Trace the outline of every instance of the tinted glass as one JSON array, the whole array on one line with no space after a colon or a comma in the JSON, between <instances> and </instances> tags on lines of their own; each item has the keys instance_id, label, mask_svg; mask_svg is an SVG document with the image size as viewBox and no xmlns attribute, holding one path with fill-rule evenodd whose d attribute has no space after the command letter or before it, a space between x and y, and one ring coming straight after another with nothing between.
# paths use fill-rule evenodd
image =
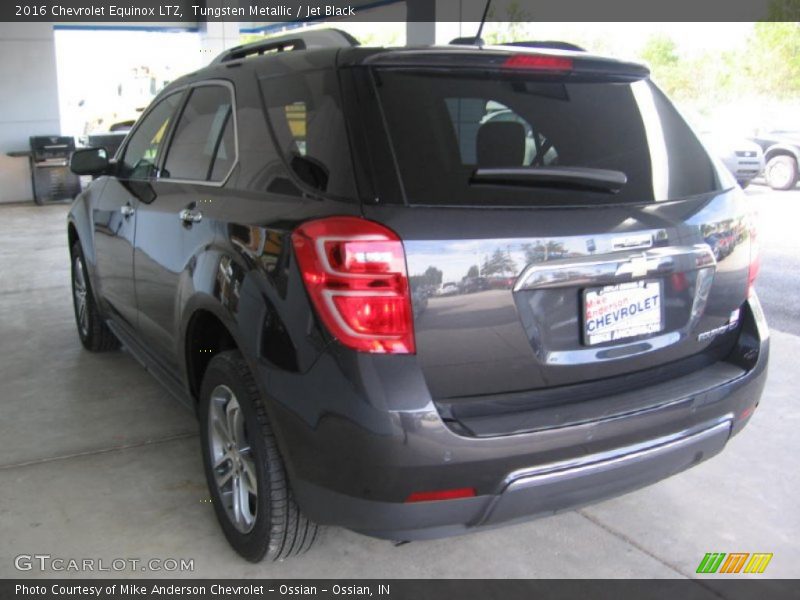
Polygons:
<instances>
[{"instance_id":1,"label":"tinted glass","mask_svg":"<svg viewBox=\"0 0 800 600\"><path fill-rule=\"evenodd\" d=\"M146 179L153 176L162 141L182 95L181 93L175 93L161 100L142 120L130 139L121 162L119 176L123 178Z\"/></svg>"},{"instance_id":2,"label":"tinted glass","mask_svg":"<svg viewBox=\"0 0 800 600\"><path fill-rule=\"evenodd\" d=\"M379 71L375 80L408 202L422 204L511 205L657 201L698 195L717 190L719 186L713 164L691 130L660 91L647 81L632 83L564 83L495 78L389 71ZM470 181L480 167L534 169L544 167L577 167L622 171L627 177L627 184L618 192L576 190L567 185L485 184Z\"/></svg>"},{"instance_id":3,"label":"tinted glass","mask_svg":"<svg viewBox=\"0 0 800 600\"><path fill-rule=\"evenodd\" d=\"M334 70L324 70L277 78L265 78L261 80L269 118L279 149L296 176L308 186L335 196L351 197L355 195L352 166L346 129L340 103L338 84Z\"/></svg>"},{"instance_id":4,"label":"tinted glass","mask_svg":"<svg viewBox=\"0 0 800 600\"><path fill-rule=\"evenodd\" d=\"M233 118L229 118L226 124L218 143L217 150L212 165L210 181L221 181L229 172L235 161L235 130Z\"/></svg>"},{"instance_id":5,"label":"tinted glass","mask_svg":"<svg viewBox=\"0 0 800 600\"><path fill-rule=\"evenodd\" d=\"M207 180L220 181L226 176L235 160L234 131L232 100L228 87L212 85L198 87L193 89L179 120L169 148L162 176L174 179L203 181Z\"/></svg>"}]
</instances>

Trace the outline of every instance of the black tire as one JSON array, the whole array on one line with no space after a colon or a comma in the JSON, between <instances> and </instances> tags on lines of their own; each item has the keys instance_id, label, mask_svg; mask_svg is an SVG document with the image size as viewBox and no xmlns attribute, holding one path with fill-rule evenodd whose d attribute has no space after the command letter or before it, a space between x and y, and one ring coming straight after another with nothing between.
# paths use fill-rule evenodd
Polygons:
<instances>
[{"instance_id":1,"label":"black tire","mask_svg":"<svg viewBox=\"0 0 800 600\"><path fill-rule=\"evenodd\" d=\"M764 171L764 175L767 183L773 190L788 190L794 188L798 180L798 163L793 157L785 155L779 155L772 158L768 161Z\"/></svg>"},{"instance_id":2,"label":"black tire","mask_svg":"<svg viewBox=\"0 0 800 600\"><path fill-rule=\"evenodd\" d=\"M109 328L100 314L95 301L88 272L80 243L76 240L71 249L71 285L76 326L81 342L86 349L95 352L104 352L118 349L120 345L119 341Z\"/></svg>"},{"instance_id":3,"label":"black tire","mask_svg":"<svg viewBox=\"0 0 800 600\"><path fill-rule=\"evenodd\" d=\"M213 506L224 535L236 552L253 563L263 559L280 560L306 552L317 539L319 527L304 516L295 502L273 431L270 425L265 406L248 366L238 351L226 351L214 356L207 368L201 388L199 411L201 448L205 472ZM221 414L226 420L237 411L240 426L227 421L228 431L239 431L240 438L229 436L230 444L220 443L225 438L216 427ZM236 511L233 501L237 491L244 489L248 508ZM231 485L230 490L221 490L218 479L227 481L223 486ZM254 471L256 476L255 486L248 474ZM231 446L246 449L234 453ZM236 518L246 511L247 517Z\"/></svg>"}]
</instances>

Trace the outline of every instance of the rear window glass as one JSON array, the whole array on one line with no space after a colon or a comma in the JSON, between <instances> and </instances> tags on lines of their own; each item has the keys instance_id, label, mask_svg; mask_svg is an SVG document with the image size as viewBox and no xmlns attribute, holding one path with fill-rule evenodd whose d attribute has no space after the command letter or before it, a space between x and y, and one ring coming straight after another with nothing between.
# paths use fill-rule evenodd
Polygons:
<instances>
[{"instance_id":1,"label":"rear window glass","mask_svg":"<svg viewBox=\"0 0 800 600\"><path fill-rule=\"evenodd\" d=\"M296 177L310 187L333 196L346 197L355 197L354 178L345 123L340 104L338 84L334 70L319 70L287 76L265 78L261 80L268 115L278 148Z\"/></svg>"},{"instance_id":2,"label":"rear window glass","mask_svg":"<svg viewBox=\"0 0 800 600\"><path fill-rule=\"evenodd\" d=\"M658 201L705 194L719 189L715 168L699 141L660 91L647 81L632 83L564 83L434 74L386 70L377 72L375 80L405 193L410 204L507 205ZM477 168L528 169L573 167L621 171L628 181L618 193L581 189L567 182L551 183L524 181L483 183L473 179Z\"/></svg>"}]
</instances>

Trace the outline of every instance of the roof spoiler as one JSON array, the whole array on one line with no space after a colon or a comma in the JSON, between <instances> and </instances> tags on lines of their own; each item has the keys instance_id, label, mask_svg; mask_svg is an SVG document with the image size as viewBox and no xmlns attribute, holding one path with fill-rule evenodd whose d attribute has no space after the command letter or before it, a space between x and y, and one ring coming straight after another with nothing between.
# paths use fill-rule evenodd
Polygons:
<instances>
[{"instance_id":1,"label":"roof spoiler","mask_svg":"<svg viewBox=\"0 0 800 600\"><path fill-rule=\"evenodd\" d=\"M462 73L473 72L484 74L488 71L495 71L508 75L533 75L577 82L633 82L649 77L650 71L645 65L592 55L576 51L538 48L527 51L520 47L498 46L488 47L451 46L442 48L426 48L389 50L371 55L363 61L365 65L399 69L450 71Z\"/></svg>"},{"instance_id":2,"label":"roof spoiler","mask_svg":"<svg viewBox=\"0 0 800 600\"><path fill-rule=\"evenodd\" d=\"M569 42L554 40L547 40L543 41L521 41L505 43L503 45L507 46L524 47L544 49L564 50L568 51L585 52L585 49L575 44Z\"/></svg>"},{"instance_id":3,"label":"roof spoiler","mask_svg":"<svg viewBox=\"0 0 800 600\"><path fill-rule=\"evenodd\" d=\"M502 45L507 46L527 47L531 48L550 49L585 52L585 49L573 43L555 40L551 41L520 41L503 43ZM485 42L482 38L472 37L459 37L450 41L448 45L467 46L486 46Z\"/></svg>"}]
</instances>

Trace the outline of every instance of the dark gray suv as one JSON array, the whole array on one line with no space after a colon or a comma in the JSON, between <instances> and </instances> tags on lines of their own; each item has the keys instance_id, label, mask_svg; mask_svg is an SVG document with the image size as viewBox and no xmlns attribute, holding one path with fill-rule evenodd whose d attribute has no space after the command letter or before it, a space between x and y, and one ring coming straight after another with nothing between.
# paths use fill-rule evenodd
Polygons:
<instances>
[{"instance_id":1,"label":"dark gray suv","mask_svg":"<svg viewBox=\"0 0 800 600\"><path fill-rule=\"evenodd\" d=\"M206 68L173 82L146 110L112 160L96 149L79 150L72 157L73 171L96 176L68 214L75 311L81 342L91 351L110 350L122 343L176 396L197 412L201 426L201 448L214 508L228 541L247 559L284 558L310 548L321 523L397 541L456 534L565 510L649 484L715 455L746 423L762 395L768 356L768 332L753 286L758 266L756 236L739 187L714 162L641 65L532 44L509 47L360 48L347 35L329 31L291 35L229 50Z\"/></svg>"}]
</instances>

